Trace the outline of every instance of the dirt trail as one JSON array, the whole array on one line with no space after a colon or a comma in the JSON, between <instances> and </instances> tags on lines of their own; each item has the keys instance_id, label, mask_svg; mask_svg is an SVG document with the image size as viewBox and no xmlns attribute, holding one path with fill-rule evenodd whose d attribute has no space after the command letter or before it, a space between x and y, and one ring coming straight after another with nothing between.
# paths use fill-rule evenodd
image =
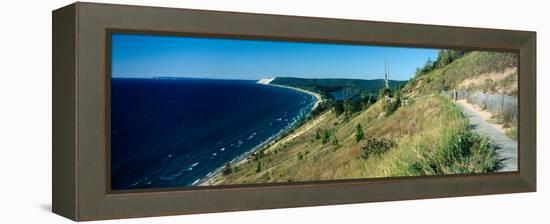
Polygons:
<instances>
[{"instance_id":1,"label":"dirt trail","mask_svg":"<svg viewBox=\"0 0 550 224\"><path fill-rule=\"evenodd\" d=\"M503 128L499 125L488 122L489 116L485 111L482 111L463 100L458 100L456 103L468 119L473 130L492 139L495 143L497 147L496 153L501 162L501 166L497 170L501 172L510 171L518 171L517 163L518 149L518 143L506 135Z\"/></svg>"}]
</instances>

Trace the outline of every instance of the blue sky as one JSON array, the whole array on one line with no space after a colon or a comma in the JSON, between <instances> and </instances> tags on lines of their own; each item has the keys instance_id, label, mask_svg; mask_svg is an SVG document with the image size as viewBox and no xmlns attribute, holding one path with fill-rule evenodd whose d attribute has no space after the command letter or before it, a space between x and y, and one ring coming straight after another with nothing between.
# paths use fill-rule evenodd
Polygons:
<instances>
[{"instance_id":1,"label":"blue sky","mask_svg":"<svg viewBox=\"0 0 550 224\"><path fill-rule=\"evenodd\" d=\"M412 77L417 67L424 65L428 58L435 59L437 54L437 49L410 48L354 45L274 41L183 37L128 34L112 34L112 77L146 78L157 76L167 76L254 80L269 77L281 76L311 78L343 78L376 79L383 78L384 70L384 60L387 60L390 70L390 79L399 80L406 80Z\"/></svg>"}]
</instances>

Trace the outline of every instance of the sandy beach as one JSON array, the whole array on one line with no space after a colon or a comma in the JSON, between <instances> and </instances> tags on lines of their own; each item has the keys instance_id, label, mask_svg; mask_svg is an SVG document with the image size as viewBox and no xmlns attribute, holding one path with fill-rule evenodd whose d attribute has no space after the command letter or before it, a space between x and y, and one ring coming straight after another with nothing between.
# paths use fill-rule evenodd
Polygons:
<instances>
[{"instance_id":1,"label":"sandy beach","mask_svg":"<svg viewBox=\"0 0 550 224\"><path fill-rule=\"evenodd\" d=\"M276 78L266 78L258 81L257 83L262 84L274 86L291 89L305 93L314 96L316 99L316 101L312 109L312 110L316 108L322 100L322 98L320 94L306 90L294 87L287 86L274 84L270 83Z\"/></svg>"},{"instance_id":2,"label":"sandy beach","mask_svg":"<svg viewBox=\"0 0 550 224\"><path fill-rule=\"evenodd\" d=\"M257 83L262 84L276 86L278 87L291 89L309 94L315 97L316 101L312 109L313 110L322 102L322 98L320 94L316 93L306 90L298 88L280 85L270 83L275 79L273 77L268 79L263 79L258 81ZM222 172L224 167L220 167L214 171L210 177L201 179L195 186L207 186L218 185L223 179ZM262 148L266 145L268 145L279 139L280 136L278 136L271 140L266 142L260 146L256 149L242 156L232 163L232 167L240 165L248 161L249 155ZM287 137L292 139L300 135L314 126L319 122L324 119L324 115L314 121L315 125L304 125L305 130L300 130L293 134ZM303 129L300 127L293 127L294 129L297 128ZM285 140L288 141L288 139Z\"/></svg>"},{"instance_id":3,"label":"sandy beach","mask_svg":"<svg viewBox=\"0 0 550 224\"><path fill-rule=\"evenodd\" d=\"M268 84L270 85L285 88L287 88L302 92L309 94L315 97L316 99L316 101L313 107L312 106L312 110L316 108L319 104L321 101L322 103L322 98L320 94L316 93L306 90L293 87L286 86L274 84Z\"/></svg>"}]
</instances>

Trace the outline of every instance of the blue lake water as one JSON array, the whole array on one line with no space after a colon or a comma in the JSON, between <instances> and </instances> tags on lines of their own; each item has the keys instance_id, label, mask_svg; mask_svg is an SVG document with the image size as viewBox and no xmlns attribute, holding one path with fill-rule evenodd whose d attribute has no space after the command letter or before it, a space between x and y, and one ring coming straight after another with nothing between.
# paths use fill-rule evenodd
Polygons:
<instances>
[{"instance_id":1,"label":"blue lake water","mask_svg":"<svg viewBox=\"0 0 550 224\"><path fill-rule=\"evenodd\" d=\"M212 175L215 170L249 152L288 129L309 113L315 101L314 96L292 89L260 84L253 81L236 80L182 79L167 80L157 79L132 79L112 78L111 86L111 182L113 190L191 186Z\"/></svg>"}]
</instances>

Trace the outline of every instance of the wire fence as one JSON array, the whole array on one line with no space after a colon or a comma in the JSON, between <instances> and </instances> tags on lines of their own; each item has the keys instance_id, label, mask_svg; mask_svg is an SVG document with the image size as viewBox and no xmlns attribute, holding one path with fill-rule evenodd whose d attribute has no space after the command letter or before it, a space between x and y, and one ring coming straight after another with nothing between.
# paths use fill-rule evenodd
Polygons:
<instances>
[{"instance_id":1,"label":"wire fence","mask_svg":"<svg viewBox=\"0 0 550 224\"><path fill-rule=\"evenodd\" d=\"M484 93L480 91L470 92L462 90L457 91L444 91L440 94L452 100L466 100L470 103L490 112L496 113L500 113L504 116L511 119L517 120L518 108L518 101L516 96L511 96L504 94L490 94Z\"/></svg>"}]
</instances>

